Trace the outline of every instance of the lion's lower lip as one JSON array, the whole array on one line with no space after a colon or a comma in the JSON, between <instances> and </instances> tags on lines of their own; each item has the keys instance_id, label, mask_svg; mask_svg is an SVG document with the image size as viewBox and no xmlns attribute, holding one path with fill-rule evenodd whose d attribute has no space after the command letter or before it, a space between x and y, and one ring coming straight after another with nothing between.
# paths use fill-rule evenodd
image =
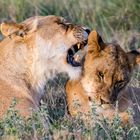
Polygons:
<instances>
[{"instance_id":1,"label":"lion's lower lip","mask_svg":"<svg viewBox=\"0 0 140 140\"><path fill-rule=\"evenodd\" d=\"M78 43L74 45L68 50L67 61L68 63L74 67L76 67L81 66L81 62L77 61L76 60L74 57L75 54L80 50L86 46L87 42L88 41L86 41L82 43Z\"/></svg>"}]
</instances>

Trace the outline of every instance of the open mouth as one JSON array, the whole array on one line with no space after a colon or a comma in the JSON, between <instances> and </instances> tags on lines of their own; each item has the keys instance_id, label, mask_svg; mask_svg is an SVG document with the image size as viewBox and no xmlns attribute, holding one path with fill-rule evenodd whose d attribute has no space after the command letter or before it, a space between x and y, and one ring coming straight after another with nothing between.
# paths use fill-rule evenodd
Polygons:
<instances>
[{"instance_id":1,"label":"open mouth","mask_svg":"<svg viewBox=\"0 0 140 140\"><path fill-rule=\"evenodd\" d=\"M73 66L74 67L82 66L81 65L81 60L80 62L81 58L79 58L79 55L75 55L78 51L84 48L87 44L87 40L81 43L74 44L68 51L67 56L67 62Z\"/></svg>"}]
</instances>

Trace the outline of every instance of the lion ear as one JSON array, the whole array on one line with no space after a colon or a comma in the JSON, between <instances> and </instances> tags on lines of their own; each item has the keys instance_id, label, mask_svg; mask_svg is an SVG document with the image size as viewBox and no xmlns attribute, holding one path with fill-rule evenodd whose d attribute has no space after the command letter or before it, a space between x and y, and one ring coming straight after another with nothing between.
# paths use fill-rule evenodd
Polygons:
<instances>
[{"instance_id":1,"label":"lion ear","mask_svg":"<svg viewBox=\"0 0 140 140\"><path fill-rule=\"evenodd\" d=\"M93 53L95 54L100 52L100 51L104 49L105 45L105 44L102 39L100 35L97 33L99 32L93 31L89 34L88 41L88 52Z\"/></svg>"},{"instance_id":2,"label":"lion ear","mask_svg":"<svg viewBox=\"0 0 140 140\"><path fill-rule=\"evenodd\" d=\"M133 50L127 53L128 58L130 65L132 68L138 66L136 65L140 65L140 49L136 49L138 50Z\"/></svg>"},{"instance_id":3,"label":"lion ear","mask_svg":"<svg viewBox=\"0 0 140 140\"><path fill-rule=\"evenodd\" d=\"M16 23L10 22L12 23L2 23L0 28L1 32L4 36L8 36L18 31L19 29L20 31L23 27L23 26Z\"/></svg>"},{"instance_id":4,"label":"lion ear","mask_svg":"<svg viewBox=\"0 0 140 140\"><path fill-rule=\"evenodd\" d=\"M3 35L5 36L9 36L13 34L15 34L15 35L23 37L25 35L33 32L36 31L38 25L38 21L36 18L33 22L29 23L27 21L27 23L25 22L21 24L13 23L14 22L8 23L2 23L0 29Z\"/></svg>"}]
</instances>

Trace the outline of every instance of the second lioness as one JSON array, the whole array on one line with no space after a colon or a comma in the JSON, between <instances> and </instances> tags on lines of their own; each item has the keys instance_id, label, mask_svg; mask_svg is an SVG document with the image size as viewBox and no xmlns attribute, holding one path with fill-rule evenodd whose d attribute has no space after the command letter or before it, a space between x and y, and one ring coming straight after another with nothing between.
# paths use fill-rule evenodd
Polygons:
<instances>
[{"instance_id":1,"label":"second lioness","mask_svg":"<svg viewBox=\"0 0 140 140\"><path fill-rule=\"evenodd\" d=\"M70 80L67 82L66 89L67 98L69 111L72 116L75 116L79 114L77 113L82 113L84 115L88 115L92 108L91 104L93 101L96 107L96 110L99 115L102 116L106 117L110 119L113 119L115 112L114 103L115 105L116 100L119 100L119 114L125 124L128 120L128 115L125 111L125 110L131 103L128 99L126 94L122 95L120 93L124 91L127 84L130 80L132 71L134 67L140 63L140 53L136 50L126 53L118 44L114 44L110 43L108 44L103 42L101 37L100 37L96 31L92 31L89 36L88 39L88 52L87 52L83 66L83 71L82 75L79 80Z\"/></svg>"}]
</instances>

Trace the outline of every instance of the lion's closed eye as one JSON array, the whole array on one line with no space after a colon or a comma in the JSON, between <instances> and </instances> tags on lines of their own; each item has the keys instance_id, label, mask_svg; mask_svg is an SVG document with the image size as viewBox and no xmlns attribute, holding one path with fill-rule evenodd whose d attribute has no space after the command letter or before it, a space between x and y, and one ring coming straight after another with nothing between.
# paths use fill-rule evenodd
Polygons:
<instances>
[{"instance_id":1,"label":"lion's closed eye","mask_svg":"<svg viewBox=\"0 0 140 140\"><path fill-rule=\"evenodd\" d=\"M100 80L103 80L104 79L104 75L103 72L99 71L98 74L98 78L99 76Z\"/></svg>"},{"instance_id":2,"label":"lion's closed eye","mask_svg":"<svg viewBox=\"0 0 140 140\"><path fill-rule=\"evenodd\" d=\"M68 29L74 27L71 25L73 24L64 19L57 21L57 24L61 26L64 30L66 30L67 33Z\"/></svg>"},{"instance_id":3,"label":"lion's closed eye","mask_svg":"<svg viewBox=\"0 0 140 140\"><path fill-rule=\"evenodd\" d=\"M63 28L66 29L70 26L67 25L63 22L59 22L58 25L59 25Z\"/></svg>"}]
</instances>

